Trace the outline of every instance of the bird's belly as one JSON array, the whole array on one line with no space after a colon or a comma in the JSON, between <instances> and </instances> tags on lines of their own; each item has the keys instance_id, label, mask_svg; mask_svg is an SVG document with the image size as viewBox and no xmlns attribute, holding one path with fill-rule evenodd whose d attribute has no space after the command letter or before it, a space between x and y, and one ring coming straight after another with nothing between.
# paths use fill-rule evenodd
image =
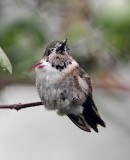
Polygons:
<instances>
[{"instance_id":1,"label":"bird's belly","mask_svg":"<svg viewBox=\"0 0 130 160\"><path fill-rule=\"evenodd\" d=\"M58 114L62 115L65 114L71 114L69 113L76 114L80 114L82 112L82 108L80 104L80 99L78 102L74 103L73 102L74 97L76 97L76 91L74 86L70 85L68 81L62 81L62 83L55 83L53 84L48 81L44 81L44 83L41 83L41 81L37 82L37 88L41 99L46 109L51 110L57 110Z\"/></svg>"},{"instance_id":2,"label":"bird's belly","mask_svg":"<svg viewBox=\"0 0 130 160\"><path fill-rule=\"evenodd\" d=\"M45 89L45 92L43 92L44 102L45 108L52 110L64 108L66 108L70 106L70 103L67 97L66 98L62 98L63 90L59 88L51 87L49 87Z\"/></svg>"}]
</instances>

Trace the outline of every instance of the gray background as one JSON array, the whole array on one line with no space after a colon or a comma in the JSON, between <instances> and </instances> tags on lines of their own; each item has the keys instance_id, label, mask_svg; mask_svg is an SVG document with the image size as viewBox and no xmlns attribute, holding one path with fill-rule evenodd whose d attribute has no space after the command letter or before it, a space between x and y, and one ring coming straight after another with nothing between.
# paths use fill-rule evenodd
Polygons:
<instances>
[{"instance_id":1,"label":"gray background","mask_svg":"<svg viewBox=\"0 0 130 160\"><path fill-rule=\"evenodd\" d=\"M130 156L130 137L129 133L130 129L129 120L129 107L130 101L128 93L120 92L108 92L97 90L94 93L94 98L98 107L103 118L106 122L107 126L105 129L99 126L99 134L93 131L90 133L85 132L76 127L68 118L64 116L62 117L58 116L55 112L51 111L46 111L43 106L25 109L19 111L11 110L0 110L0 160L40 160L44 159L49 160L87 160L129 160ZM21 102L22 103L40 101L35 87L31 86L22 86L16 85L14 86L9 86L2 90L1 95L0 103L12 104Z\"/></svg>"}]
</instances>

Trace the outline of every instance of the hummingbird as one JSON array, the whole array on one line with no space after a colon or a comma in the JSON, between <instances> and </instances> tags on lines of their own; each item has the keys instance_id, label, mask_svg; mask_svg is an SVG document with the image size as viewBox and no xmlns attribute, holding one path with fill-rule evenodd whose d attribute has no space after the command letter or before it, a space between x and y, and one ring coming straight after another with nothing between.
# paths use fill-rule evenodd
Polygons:
<instances>
[{"instance_id":1,"label":"hummingbird","mask_svg":"<svg viewBox=\"0 0 130 160\"><path fill-rule=\"evenodd\" d=\"M41 101L47 110L55 110L58 114L59 115L64 115L68 116L71 121L77 126L81 129L87 132L91 132L91 128L92 129L97 132L98 132L98 125L100 125L104 127L106 127L106 123L102 120L97 108L93 100L92 87L91 79L87 73L81 68L77 62L70 54L69 48L67 43L67 39L63 40L65 41L61 41L57 40L50 43L45 50L44 54L42 58L38 63L34 64L31 68L35 68L36 78L36 85Z\"/></svg>"}]
</instances>

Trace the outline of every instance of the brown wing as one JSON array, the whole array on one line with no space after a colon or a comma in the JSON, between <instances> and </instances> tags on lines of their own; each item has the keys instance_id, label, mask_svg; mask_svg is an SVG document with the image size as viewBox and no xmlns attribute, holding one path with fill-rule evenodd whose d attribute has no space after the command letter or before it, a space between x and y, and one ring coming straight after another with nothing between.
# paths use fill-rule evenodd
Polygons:
<instances>
[{"instance_id":1,"label":"brown wing","mask_svg":"<svg viewBox=\"0 0 130 160\"><path fill-rule=\"evenodd\" d=\"M78 83L82 83L79 85L81 86L82 84L83 92L87 91L86 92L86 98L85 103L84 101L82 105L83 109L83 113L82 114L78 116L72 115L68 115L68 116L74 124L75 124L81 129L88 132L92 131L89 129L93 128L97 133L98 131L98 127L97 129L98 124L99 124L104 127L106 126L105 122L102 120L100 116L97 108L93 100L92 95L92 87L91 80L85 71L81 68L77 68L74 73L75 75L80 77L80 79L78 80L83 81Z\"/></svg>"}]
</instances>

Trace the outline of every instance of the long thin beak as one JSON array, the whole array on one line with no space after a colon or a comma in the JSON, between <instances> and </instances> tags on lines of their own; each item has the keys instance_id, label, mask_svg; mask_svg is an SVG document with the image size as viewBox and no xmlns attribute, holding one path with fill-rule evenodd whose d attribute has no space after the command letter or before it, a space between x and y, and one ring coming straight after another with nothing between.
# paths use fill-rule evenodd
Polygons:
<instances>
[{"instance_id":1,"label":"long thin beak","mask_svg":"<svg viewBox=\"0 0 130 160\"><path fill-rule=\"evenodd\" d=\"M56 51L64 51L67 41L67 39L65 39L62 43L60 47L56 49L58 50Z\"/></svg>"},{"instance_id":2,"label":"long thin beak","mask_svg":"<svg viewBox=\"0 0 130 160\"><path fill-rule=\"evenodd\" d=\"M42 63L43 62L39 62L35 64L30 67L30 69L33 69L37 67L37 68L41 68L40 67Z\"/></svg>"}]
</instances>

